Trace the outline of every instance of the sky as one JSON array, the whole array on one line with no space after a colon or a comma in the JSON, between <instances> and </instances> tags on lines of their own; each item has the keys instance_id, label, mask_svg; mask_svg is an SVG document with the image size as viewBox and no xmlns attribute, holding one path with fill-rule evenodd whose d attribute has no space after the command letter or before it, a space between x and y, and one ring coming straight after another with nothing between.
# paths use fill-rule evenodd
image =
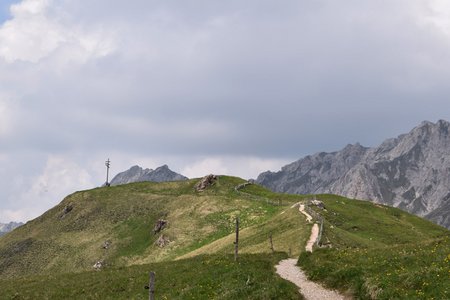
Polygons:
<instances>
[{"instance_id":1,"label":"sky","mask_svg":"<svg viewBox=\"0 0 450 300\"><path fill-rule=\"evenodd\" d=\"M357 141L365 146L376 146L386 139L408 132L423 121L450 120L450 2L443 0L380 0L376 1L280 0L171 0L163 1L141 0L120 1L102 0L2 0L0 7L0 222L26 221L38 216L61 201L68 194L102 185L105 181L105 159L110 159L112 176L135 165L154 169L166 163L173 170L191 178L213 173L253 178L265 170L277 171L284 165L307 155L322 151L335 151Z\"/></svg>"}]
</instances>

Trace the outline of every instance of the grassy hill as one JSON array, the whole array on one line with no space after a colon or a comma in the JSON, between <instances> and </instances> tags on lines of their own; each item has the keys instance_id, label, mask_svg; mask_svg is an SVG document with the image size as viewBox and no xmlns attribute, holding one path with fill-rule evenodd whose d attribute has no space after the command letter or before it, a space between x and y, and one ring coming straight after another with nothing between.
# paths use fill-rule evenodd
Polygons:
<instances>
[{"instance_id":1,"label":"grassy hill","mask_svg":"<svg viewBox=\"0 0 450 300\"><path fill-rule=\"evenodd\" d=\"M0 273L3 277L60 272L89 271L97 261L103 260L108 267L119 267L163 261L169 261L188 253L234 232L236 216L240 216L240 226L242 230L249 228L259 228L257 232L259 244L247 249L243 244L243 252L254 253L269 252L268 236L275 227L271 223L281 208L264 201L253 200L248 194L235 191L234 187L244 181L238 178L228 177L220 177L214 186L203 192L194 192L194 185L198 180L164 183L143 182L78 192L66 197L61 203L34 220L17 229L14 233L4 236L0 241ZM287 228L290 234L297 229L298 236L283 244L284 248L279 250L287 252L290 246L294 254L298 254L302 238L306 239L308 230L303 219L296 215L290 223L298 229ZM153 234L153 227L159 219L168 220L168 226L159 234ZM162 233L170 242L166 247L158 247L155 243ZM281 229L274 233L275 244L285 232ZM233 246L232 240L226 247L232 252ZM110 244L107 250L102 247L106 241ZM66 207L72 207L70 211L64 214Z\"/></svg>"},{"instance_id":2,"label":"grassy hill","mask_svg":"<svg viewBox=\"0 0 450 300\"><path fill-rule=\"evenodd\" d=\"M286 256L300 257L300 264L307 269L311 277L364 298L383 296L379 289L393 291L390 286L375 280L376 276L382 276L381 269L364 267L364 256L381 250L383 255L402 257L404 249L412 249L420 243L437 245L435 252L410 252L410 260L432 262L438 261L448 250L448 230L396 209L330 195L318 195L328 209L316 211L325 219L322 241L333 247L315 251L312 255L303 253L311 226L292 204L306 200L307 196L275 194L257 185L250 185L236 192L235 187L246 181L233 177L221 176L214 185L203 192L195 191L194 186L198 180L163 183L143 182L78 192L67 197L59 204L41 216L0 239L0 298L11 299L61 298L98 299L145 299L149 293L142 288L147 284L149 270L157 271L157 299L277 299L300 299L296 287L280 279L274 272L275 263ZM240 259L238 263L233 262L235 217L240 216ZM153 227L160 218L169 223L160 233L154 234ZM162 248L154 244L162 235L170 242ZM92 266L100 260L103 264L102 271L95 271ZM269 247L268 235L272 235L275 254ZM372 272L370 276L355 269ZM346 261L344 253L352 253ZM403 266L408 271L411 263Z\"/></svg>"},{"instance_id":3,"label":"grassy hill","mask_svg":"<svg viewBox=\"0 0 450 300\"><path fill-rule=\"evenodd\" d=\"M334 247L318 249L312 254L302 253L299 259L299 265L306 270L311 279L324 282L327 286L344 291L350 291L356 298L363 299L450 299L450 232L444 228L398 209L362 201L352 200L332 195L321 195L320 198L324 203L327 210L313 209L324 218L324 226L322 242L330 242Z\"/></svg>"}]
</instances>

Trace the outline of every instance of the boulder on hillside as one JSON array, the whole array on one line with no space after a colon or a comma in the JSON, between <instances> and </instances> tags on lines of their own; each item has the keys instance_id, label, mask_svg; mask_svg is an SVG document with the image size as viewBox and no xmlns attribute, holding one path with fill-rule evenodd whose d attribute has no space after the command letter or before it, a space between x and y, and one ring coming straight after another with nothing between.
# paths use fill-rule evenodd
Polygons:
<instances>
[{"instance_id":1,"label":"boulder on hillside","mask_svg":"<svg viewBox=\"0 0 450 300\"><path fill-rule=\"evenodd\" d=\"M313 200L312 199L311 204L314 205L323 210L324 208L325 210L325 206L323 202L319 200Z\"/></svg>"},{"instance_id":2,"label":"boulder on hillside","mask_svg":"<svg viewBox=\"0 0 450 300\"><path fill-rule=\"evenodd\" d=\"M73 205L71 204L69 204L65 206L63 210L61 216L60 214L60 219L62 219L69 213L73 210Z\"/></svg>"},{"instance_id":3,"label":"boulder on hillside","mask_svg":"<svg viewBox=\"0 0 450 300\"><path fill-rule=\"evenodd\" d=\"M169 244L170 243L170 239L162 234L156 241L155 243L158 247L162 248Z\"/></svg>"},{"instance_id":4,"label":"boulder on hillside","mask_svg":"<svg viewBox=\"0 0 450 300\"><path fill-rule=\"evenodd\" d=\"M168 222L167 220L159 219L156 223L153 230L154 234L156 234L160 232L162 230L167 226Z\"/></svg>"},{"instance_id":5,"label":"boulder on hillside","mask_svg":"<svg viewBox=\"0 0 450 300\"><path fill-rule=\"evenodd\" d=\"M104 261L102 260L100 260L96 262L93 266L94 269L98 271L102 269L104 265Z\"/></svg>"},{"instance_id":6,"label":"boulder on hillside","mask_svg":"<svg viewBox=\"0 0 450 300\"><path fill-rule=\"evenodd\" d=\"M195 186L195 190L199 192L203 191L209 187L214 184L218 177L218 176L211 174L202 178Z\"/></svg>"}]
</instances>

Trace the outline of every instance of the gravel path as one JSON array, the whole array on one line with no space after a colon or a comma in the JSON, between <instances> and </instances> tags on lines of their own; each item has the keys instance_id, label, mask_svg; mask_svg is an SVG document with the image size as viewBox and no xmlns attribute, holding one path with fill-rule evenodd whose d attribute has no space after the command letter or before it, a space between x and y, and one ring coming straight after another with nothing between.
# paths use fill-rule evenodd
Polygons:
<instances>
[{"instance_id":1,"label":"gravel path","mask_svg":"<svg viewBox=\"0 0 450 300\"><path fill-rule=\"evenodd\" d=\"M292 282L301 289L298 289L302 295L308 300L341 300L345 299L344 297L335 291L326 289L320 285L312 281L308 280L306 276L302 270L296 265L297 259L286 259L279 262L280 263L274 267L276 267L276 271L283 279L288 280Z\"/></svg>"},{"instance_id":2,"label":"gravel path","mask_svg":"<svg viewBox=\"0 0 450 300\"><path fill-rule=\"evenodd\" d=\"M310 224L313 218L312 217L312 216L307 213L304 208L305 208L305 205L304 204L300 204L299 207L299 211L306 216L307 221L308 221Z\"/></svg>"},{"instance_id":3,"label":"gravel path","mask_svg":"<svg viewBox=\"0 0 450 300\"><path fill-rule=\"evenodd\" d=\"M345 298L337 292L332 290L329 290L312 281L308 280L304 272L297 266L296 267L297 260L292 258L280 261L279 264L275 266L277 274L284 279L290 281L300 288L299 291L307 300L344 300ZM310 237L305 248L309 252L313 251L313 246L317 239L319 232L319 228L318 224L314 224L312 228ZM299 202L293 205L292 208L298 205L299 207L299 212L305 215L308 222L312 222L312 216L305 211L305 206Z\"/></svg>"},{"instance_id":4,"label":"gravel path","mask_svg":"<svg viewBox=\"0 0 450 300\"><path fill-rule=\"evenodd\" d=\"M319 232L319 228L318 224L315 223L312 228L310 237L305 248L307 252L313 252L313 246L316 241L318 237Z\"/></svg>"},{"instance_id":5,"label":"gravel path","mask_svg":"<svg viewBox=\"0 0 450 300\"><path fill-rule=\"evenodd\" d=\"M318 224L314 224L312 228L310 237L305 248L307 252L312 252L313 250L313 246L316 241L318 237L319 232L319 228ZM305 215L307 221L310 223L312 222L312 216L305 211L305 205L299 202L292 207L294 207L297 205L299 205L299 212Z\"/></svg>"}]
</instances>

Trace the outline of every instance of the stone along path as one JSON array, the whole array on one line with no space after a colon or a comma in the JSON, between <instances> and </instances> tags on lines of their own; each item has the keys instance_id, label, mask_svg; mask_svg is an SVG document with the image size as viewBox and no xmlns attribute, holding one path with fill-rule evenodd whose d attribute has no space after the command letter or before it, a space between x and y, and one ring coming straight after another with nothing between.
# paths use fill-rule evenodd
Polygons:
<instances>
[{"instance_id":1,"label":"stone along path","mask_svg":"<svg viewBox=\"0 0 450 300\"><path fill-rule=\"evenodd\" d=\"M337 292L332 290L329 290L312 281L308 280L304 272L296 265L297 259L286 259L281 261L276 266L276 271L283 279L288 280L295 284L299 289L300 293L308 300L340 300L345 298ZM305 248L309 252L313 251L312 247L317 239L319 228L317 224L314 224L312 228L311 235ZM299 212L305 215L308 222L312 222L312 218L305 210L304 204L297 203L292 208L299 205Z\"/></svg>"}]
</instances>

